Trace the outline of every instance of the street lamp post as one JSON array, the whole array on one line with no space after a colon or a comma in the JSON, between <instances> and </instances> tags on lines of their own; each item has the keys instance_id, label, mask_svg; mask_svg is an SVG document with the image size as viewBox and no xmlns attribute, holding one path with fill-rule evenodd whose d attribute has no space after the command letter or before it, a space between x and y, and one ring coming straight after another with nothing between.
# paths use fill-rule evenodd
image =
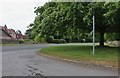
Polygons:
<instances>
[{"instance_id":1,"label":"street lamp post","mask_svg":"<svg viewBox=\"0 0 120 78\"><path fill-rule=\"evenodd\" d=\"M94 6L92 7L93 19L92 17L93 21L93 55L95 55L95 17Z\"/></svg>"}]
</instances>

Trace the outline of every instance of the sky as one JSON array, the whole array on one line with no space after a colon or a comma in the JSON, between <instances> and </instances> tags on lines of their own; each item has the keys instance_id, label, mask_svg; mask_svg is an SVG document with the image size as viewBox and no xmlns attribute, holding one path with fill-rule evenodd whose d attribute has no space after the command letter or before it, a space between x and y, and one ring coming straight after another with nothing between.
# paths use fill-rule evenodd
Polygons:
<instances>
[{"instance_id":1,"label":"sky","mask_svg":"<svg viewBox=\"0 0 120 78\"><path fill-rule=\"evenodd\" d=\"M47 2L51 0L0 0L0 26L4 26L6 24L8 28L11 28L15 30L22 30L20 31L24 34L27 29L27 26L31 23L33 23L34 19L36 15L35 16L34 9L35 11L34 7L42 6L43 5ZM111 1L113 0L109 0Z\"/></svg>"},{"instance_id":2,"label":"sky","mask_svg":"<svg viewBox=\"0 0 120 78\"><path fill-rule=\"evenodd\" d=\"M47 0L0 0L0 26L4 26L6 24L8 28L11 28L17 31L18 30L20 30L22 33L23 35L27 29L27 26L31 23L33 23L34 19L36 15L35 16L34 9L35 11L34 7L42 6L43 5L47 2L49 1Z\"/></svg>"}]
</instances>

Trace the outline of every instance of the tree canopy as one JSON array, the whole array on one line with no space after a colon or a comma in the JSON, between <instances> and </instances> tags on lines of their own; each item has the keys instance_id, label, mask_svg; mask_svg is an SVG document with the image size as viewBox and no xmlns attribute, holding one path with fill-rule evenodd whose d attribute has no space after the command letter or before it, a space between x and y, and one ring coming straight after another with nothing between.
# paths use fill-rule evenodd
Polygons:
<instances>
[{"instance_id":1,"label":"tree canopy","mask_svg":"<svg viewBox=\"0 0 120 78\"><path fill-rule=\"evenodd\" d=\"M98 33L100 37L100 45L103 46L104 46L104 34L107 33L117 33L120 31L118 30L120 23L120 19L119 21L120 15L120 2L113 3L97 2L92 3L86 2L49 2L45 4L45 5L37 7L34 12L36 13L36 15L35 19L33 23L29 25L31 33L30 34L31 38L38 40L51 36L52 36L56 39L67 39L72 40L77 39L79 40L80 38L85 39L89 37L90 33L92 30L92 18L93 8L94 6L95 18L95 28L96 33Z\"/></svg>"}]
</instances>

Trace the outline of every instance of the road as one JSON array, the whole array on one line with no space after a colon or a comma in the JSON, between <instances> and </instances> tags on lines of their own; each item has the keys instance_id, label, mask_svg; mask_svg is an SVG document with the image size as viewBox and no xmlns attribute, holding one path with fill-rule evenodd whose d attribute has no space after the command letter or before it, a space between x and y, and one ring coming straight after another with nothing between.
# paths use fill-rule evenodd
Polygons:
<instances>
[{"instance_id":1,"label":"road","mask_svg":"<svg viewBox=\"0 0 120 78\"><path fill-rule=\"evenodd\" d=\"M40 49L48 46L52 46L56 44L38 44L36 45L31 45L15 46L3 46L2 49L2 75L5 76L37 76L35 75L44 76L118 76L118 72L117 71L102 69L92 68L84 66L72 64L56 60L55 60L41 56L37 55L36 52Z\"/></svg>"}]
</instances>

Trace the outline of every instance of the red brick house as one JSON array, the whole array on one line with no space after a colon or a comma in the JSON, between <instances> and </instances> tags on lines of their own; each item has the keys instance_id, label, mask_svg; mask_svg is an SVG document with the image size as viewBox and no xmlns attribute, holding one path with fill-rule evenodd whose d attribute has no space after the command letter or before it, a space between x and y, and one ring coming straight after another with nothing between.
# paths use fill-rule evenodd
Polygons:
<instances>
[{"instance_id":1,"label":"red brick house","mask_svg":"<svg viewBox=\"0 0 120 78\"><path fill-rule=\"evenodd\" d=\"M12 36L13 39L16 39L17 38L17 34L16 34L15 30L11 29L7 29L8 34Z\"/></svg>"},{"instance_id":2,"label":"red brick house","mask_svg":"<svg viewBox=\"0 0 120 78\"><path fill-rule=\"evenodd\" d=\"M6 37L8 39L9 36L11 36L11 38L12 40L16 40L17 39L17 34L16 34L15 30L12 29L8 29L6 25L5 26L0 26L0 30L1 30L2 36L1 37L3 37L3 40L5 36L8 36ZM5 35L5 33L7 34ZM9 39L10 39L10 38Z\"/></svg>"},{"instance_id":3,"label":"red brick house","mask_svg":"<svg viewBox=\"0 0 120 78\"><path fill-rule=\"evenodd\" d=\"M8 40L12 39L12 36L6 32L7 31L3 28L5 27L0 26L0 40L6 39L10 39Z\"/></svg>"},{"instance_id":4,"label":"red brick house","mask_svg":"<svg viewBox=\"0 0 120 78\"><path fill-rule=\"evenodd\" d=\"M7 28L6 24L5 26L0 26L0 40L3 40L1 41L7 43L16 41L24 39L27 39L28 36L26 35L22 35L22 33L18 33L13 29L11 29Z\"/></svg>"},{"instance_id":5,"label":"red brick house","mask_svg":"<svg viewBox=\"0 0 120 78\"><path fill-rule=\"evenodd\" d=\"M15 30L11 29L8 29L6 25L4 26L0 26L0 38L1 42L0 43L4 44L9 43L18 43L16 31L15 33Z\"/></svg>"},{"instance_id":6,"label":"red brick house","mask_svg":"<svg viewBox=\"0 0 120 78\"><path fill-rule=\"evenodd\" d=\"M15 37L19 40L22 40L23 39L23 35L21 34L17 34L17 37Z\"/></svg>"}]
</instances>

